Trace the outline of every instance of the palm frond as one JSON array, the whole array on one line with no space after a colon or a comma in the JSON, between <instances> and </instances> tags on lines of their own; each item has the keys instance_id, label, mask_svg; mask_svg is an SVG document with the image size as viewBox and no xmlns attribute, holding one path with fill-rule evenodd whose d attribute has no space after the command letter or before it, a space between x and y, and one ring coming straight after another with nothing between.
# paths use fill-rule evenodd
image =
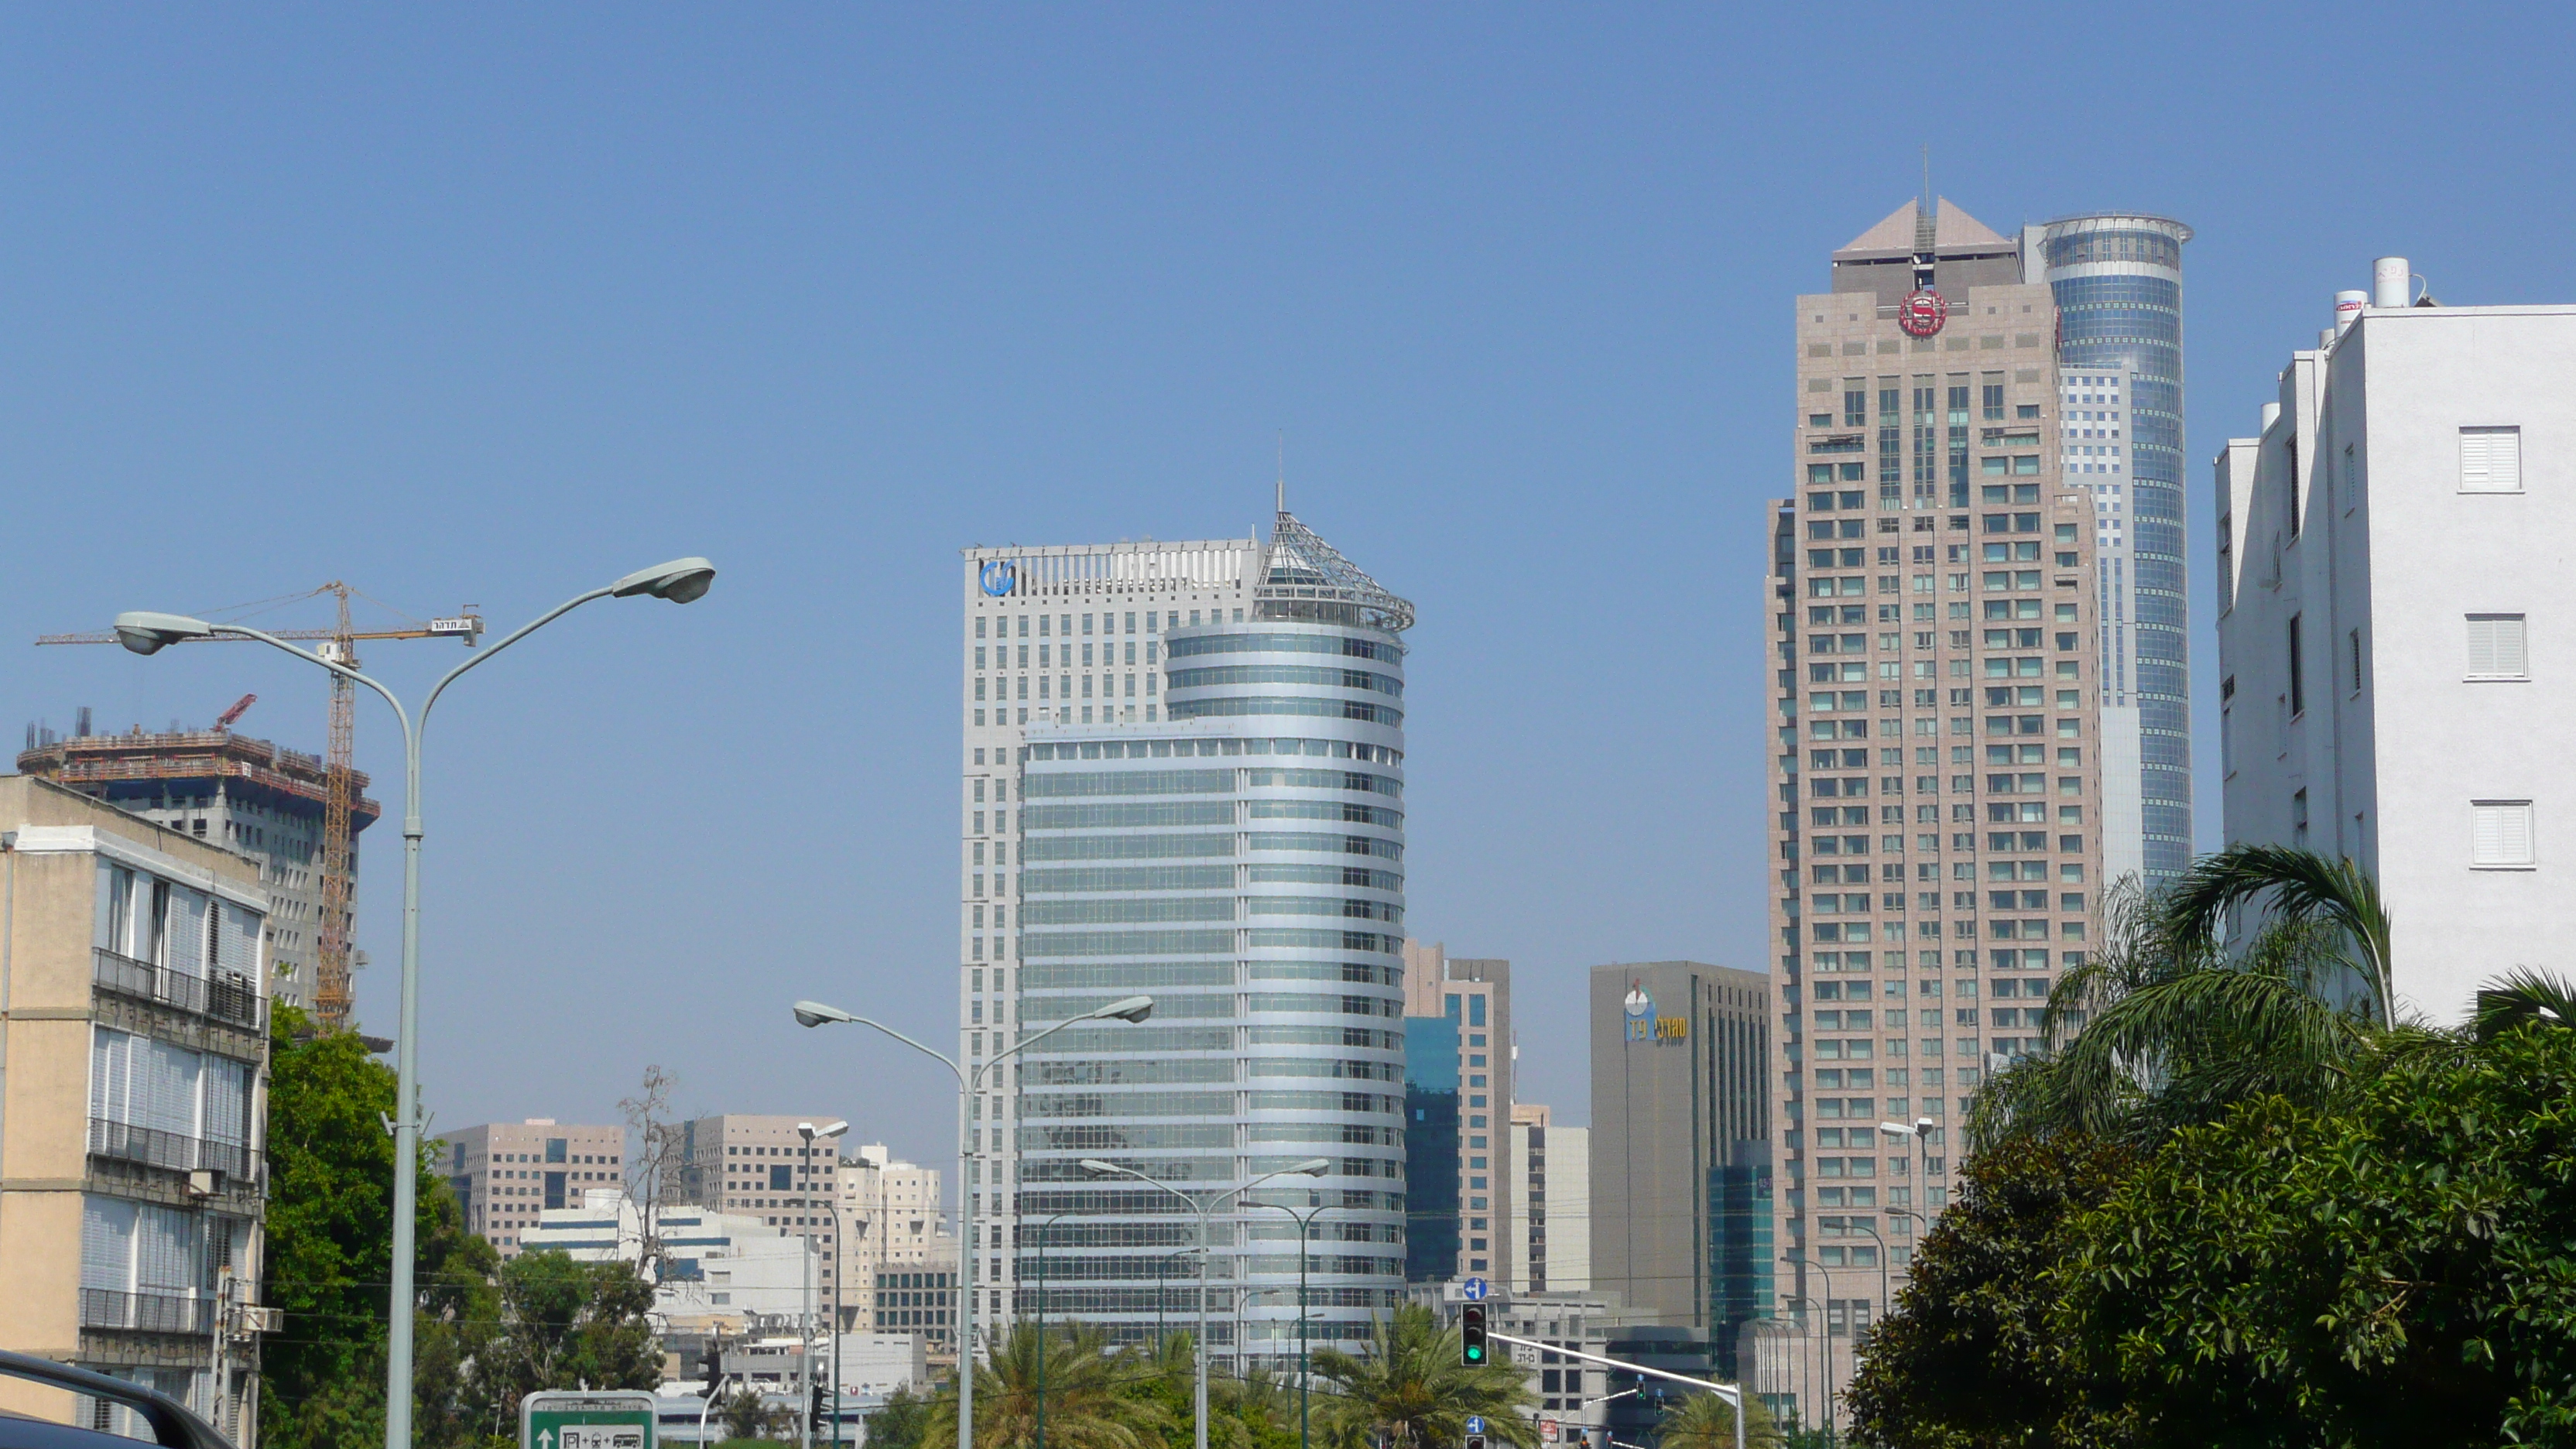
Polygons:
<instances>
[{"instance_id":1,"label":"palm frond","mask_svg":"<svg viewBox=\"0 0 2576 1449\"><path fill-rule=\"evenodd\" d=\"M2348 857L2331 859L2309 850L2269 845L2239 845L2197 860L2166 897L2166 933L2176 943L2214 941L2227 914L2240 905L2267 902L2275 918L2283 922L2326 921L2352 941L2383 1024L2395 1021L2390 919L2374 880Z\"/></svg>"},{"instance_id":2,"label":"palm frond","mask_svg":"<svg viewBox=\"0 0 2576 1449\"><path fill-rule=\"evenodd\" d=\"M2576 982L2529 967L2517 967L2493 979L2479 989L2470 1026L2473 1037L2483 1043L2526 1023L2537 1022L2564 1028L2576 1027Z\"/></svg>"}]
</instances>

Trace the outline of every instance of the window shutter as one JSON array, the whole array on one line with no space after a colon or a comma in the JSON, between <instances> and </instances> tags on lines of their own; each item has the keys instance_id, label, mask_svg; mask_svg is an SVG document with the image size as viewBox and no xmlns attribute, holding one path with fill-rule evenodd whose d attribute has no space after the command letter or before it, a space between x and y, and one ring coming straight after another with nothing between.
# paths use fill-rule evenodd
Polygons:
<instances>
[{"instance_id":1,"label":"window shutter","mask_svg":"<svg viewBox=\"0 0 2576 1449\"><path fill-rule=\"evenodd\" d=\"M81 1270L81 1287L116 1292L131 1292L136 1203L89 1194L84 1201Z\"/></svg>"},{"instance_id":2,"label":"window shutter","mask_svg":"<svg viewBox=\"0 0 2576 1449\"><path fill-rule=\"evenodd\" d=\"M2472 676L2518 678L2527 674L2525 618L2519 615L2472 615L2467 618L2468 642L2467 672Z\"/></svg>"},{"instance_id":3,"label":"window shutter","mask_svg":"<svg viewBox=\"0 0 2576 1449\"><path fill-rule=\"evenodd\" d=\"M190 1214L166 1207L147 1205L140 1207L137 1226L136 1278L138 1291L184 1292L198 1286L196 1224Z\"/></svg>"},{"instance_id":4,"label":"window shutter","mask_svg":"<svg viewBox=\"0 0 2576 1449\"><path fill-rule=\"evenodd\" d=\"M2473 802L2473 863L2481 865L2527 865L2534 860L2532 808L2528 802Z\"/></svg>"},{"instance_id":5,"label":"window shutter","mask_svg":"<svg viewBox=\"0 0 2576 1449\"><path fill-rule=\"evenodd\" d=\"M169 893L169 918L166 936L167 968L184 975L202 978L206 973L203 954L207 940L206 913L210 902L203 893L181 887L173 887Z\"/></svg>"},{"instance_id":6,"label":"window shutter","mask_svg":"<svg viewBox=\"0 0 2576 1449\"><path fill-rule=\"evenodd\" d=\"M2461 453L2461 492L2517 492L2521 490L2519 470L2519 427L2473 427L2460 429Z\"/></svg>"},{"instance_id":7,"label":"window shutter","mask_svg":"<svg viewBox=\"0 0 2576 1449\"><path fill-rule=\"evenodd\" d=\"M143 1039L140 1043L139 1125L184 1136L198 1136L198 1095L201 1059L196 1052L157 1040Z\"/></svg>"}]
</instances>

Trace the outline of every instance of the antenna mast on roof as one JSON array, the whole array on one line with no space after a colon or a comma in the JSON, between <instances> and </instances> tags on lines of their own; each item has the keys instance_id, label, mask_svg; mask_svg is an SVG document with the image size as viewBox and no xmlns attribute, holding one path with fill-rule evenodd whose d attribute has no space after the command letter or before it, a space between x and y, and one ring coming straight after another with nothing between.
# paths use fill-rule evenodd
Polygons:
<instances>
[{"instance_id":1,"label":"antenna mast on roof","mask_svg":"<svg viewBox=\"0 0 2576 1449\"><path fill-rule=\"evenodd\" d=\"M1284 428L1278 434L1278 467L1276 491L1276 511L1281 514L1285 514L1284 453Z\"/></svg>"}]
</instances>

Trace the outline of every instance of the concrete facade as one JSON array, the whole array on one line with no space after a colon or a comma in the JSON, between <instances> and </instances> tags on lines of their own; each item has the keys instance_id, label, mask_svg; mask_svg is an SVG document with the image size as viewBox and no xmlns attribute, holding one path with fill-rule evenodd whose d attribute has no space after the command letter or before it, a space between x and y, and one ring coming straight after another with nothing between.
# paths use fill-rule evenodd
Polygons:
<instances>
[{"instance_id":1,"label":"concrete facade","mask_svg":"<svg viewBox=\"0 0 2576 1449\"><path fill-rule=\"evenodd\" d=\"M1591 1105L1590 1182L1592 1291L1613 1293L1655 1322L1732 1335L1733 1303L1753 1296L1767 1310L1770 1262L1767 1211L1758 1234L1723 1213L1727 1173L1739 1171L1768 1192L1771 1178L1773 981L1761 973L1683 961L1596 966L1590 972Z\"/></svg>"},{"instance_id":2,"label":"concrete facade","mask_svg":"<svg viewBox=\"0 0 2576 1449\"><path fill-rule=\"evenodd\" d=\"M834 1209L840 1196L841 1162L836 1140L819 1138L809 1146L798 1131L799 1123L823 1127L839 1119L831 1113L802 1115L719 1114L689 1120L680 1127L679 1200L746 1217L817 1242L827 1286L837 1276L840 1234L834 1223Z\"/></svg>"},{"instance_id":3,"label":"concrete facade","mask_svg":"<svg viewBox=\"0 0 2576 1449\"><path fill-rule=\"evenodd\" d=\"M1774 503L1768 602L1773 629L1772 916L1785 1033L1773 1090L1778 1136L1779 1311L1820 1317L1854 1335L1886 1311L1880 1281L1899 1282L1919 1219L1889 1209L1937 1211L1948 1202L1946 1133L1991 1065L2037 1047L2041 1004L2057 974L2094 949L2105 831L2095 497L2064 479L2055 300L2027 244L2004 240L1943 200L1934 213L1902 208L1833 256L1833 290L1796 301L1798 494ZM1914 1151L1891 1155L1876 1125L1931 1118L1918 1189ZM1843 1354L1829 1393L1838 1397L1850 1363Z\"/></svg>"},{"instance_id":4,"label":"concrete facade","mask_svg":"<svg viewBox=\"0 0 2576 1449\"><path fill-rule=\"evenodd\" d=\"M2563 399L2576 366L2576 306L2407 307L2402 259L2391 293L2325 346L2293 353L2260 436L2231 439L2216 461L2224 792L2227 840L2296 845L2352 859L2375 877L2392 918L2399 1004L2449 1024L2467 1013L2480 980L2513 966L2566 970L2556 828L2576 810L2576 770L2544 746L2576 705L2576 674L2555 671L2556 624L2576 616L2576 452Z\"/></svg>"},{"instance_id":5,"label":"concrete facade","mask_svg":"<svg viewBox=\"0 0 2576 1449\"><path fill-rule=\"evenodd\" d=\"M257 862L40 779L0 777L0 1306L0 1346L139 1380L181 1399L230 1435L254 1435L258 1346L248 1311L261 1272L269 1002L264 947L270 903ZM120 1429L126 1412L11 1381L0 1382L0 1408Z\"/></svg>"},{"instance_id":6,"label":"concrete facade","mask_svg":"<svg viewBox=\"0 0 2576 1449\"><path fill-rule=\"evenodd\" d=\"M179 835L207 842L260 862L262 886L273 902L265 931L270 995L278 1004L313 1009L322 908L321 880L327 777L321 758L222 730L53 737L32 724L19 769L105 801ZM349 905L354 920L361 834L381 816L381 805L364 795L369 778L354 770L350 776Z\"/></svg>"},{"instance_id":7,"label":"concrete facade","mask_svg":"<svg viewBox=\"0 0 2576 1449\"><path fill-rule=\"evenodd\" d=\"M945 1215L942 1172L893 1158L885 1144L868 1144L858 1147L839 1164L840 1254L834 1277L842 1283L840 1330L852 1333L873 1322L875 1282L880 1269L922 1271L936 1263L953 1267L957 1253L952 1227Z\"/></svg>"},{"instance_id":8,"label":"concrete facade","mask_svg":"<svg viewBox=\"0 0 2576 1449\"><path fill-rule=\"evenodd\" d=\"M1509 1178L1507 1234L1514 1246L1516 1272L1510 1281L1514 1292L1588 1292L1591 1287L1590 1130L1553 1123L1549 1106L1516 1102L1513 1106L1509 1160L1516 1165Z\"/></svg>"},{"instance_id":9,"label":"concrete facade","mask_svg":"<svg viewBox=\"0 0 2576 1449\"><path fill-rule=\"evenodd\" d=\"M542 1212L578 1207L589 1193L618 1186L623 1182L624 1128L611 1125L560 1125L553 1119L529 1119L520 1123L483 1124L440 1134L447 1178L469 1230L491 1242L505 1259L522 1251L521 1236L539 1226Z\"/></svg>"}]
</instances>

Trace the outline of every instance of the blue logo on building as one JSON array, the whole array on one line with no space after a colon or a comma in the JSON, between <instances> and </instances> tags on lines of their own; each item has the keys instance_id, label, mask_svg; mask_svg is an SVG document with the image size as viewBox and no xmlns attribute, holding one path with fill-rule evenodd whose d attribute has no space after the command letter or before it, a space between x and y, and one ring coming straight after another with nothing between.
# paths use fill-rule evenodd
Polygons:
<instances>
[{"instance_id":1,"label":"blue logo on building","mask_svg":"<svg viewBox=\"0 0 2576 1449\"><path fill-rule=\"evenodd\" d=\"M980 587L989 595L996 597L1008 596L1016 586L1016 566L1008 560L992 560L982 564L980 572Z\"/></svg>"}]
</instances>

